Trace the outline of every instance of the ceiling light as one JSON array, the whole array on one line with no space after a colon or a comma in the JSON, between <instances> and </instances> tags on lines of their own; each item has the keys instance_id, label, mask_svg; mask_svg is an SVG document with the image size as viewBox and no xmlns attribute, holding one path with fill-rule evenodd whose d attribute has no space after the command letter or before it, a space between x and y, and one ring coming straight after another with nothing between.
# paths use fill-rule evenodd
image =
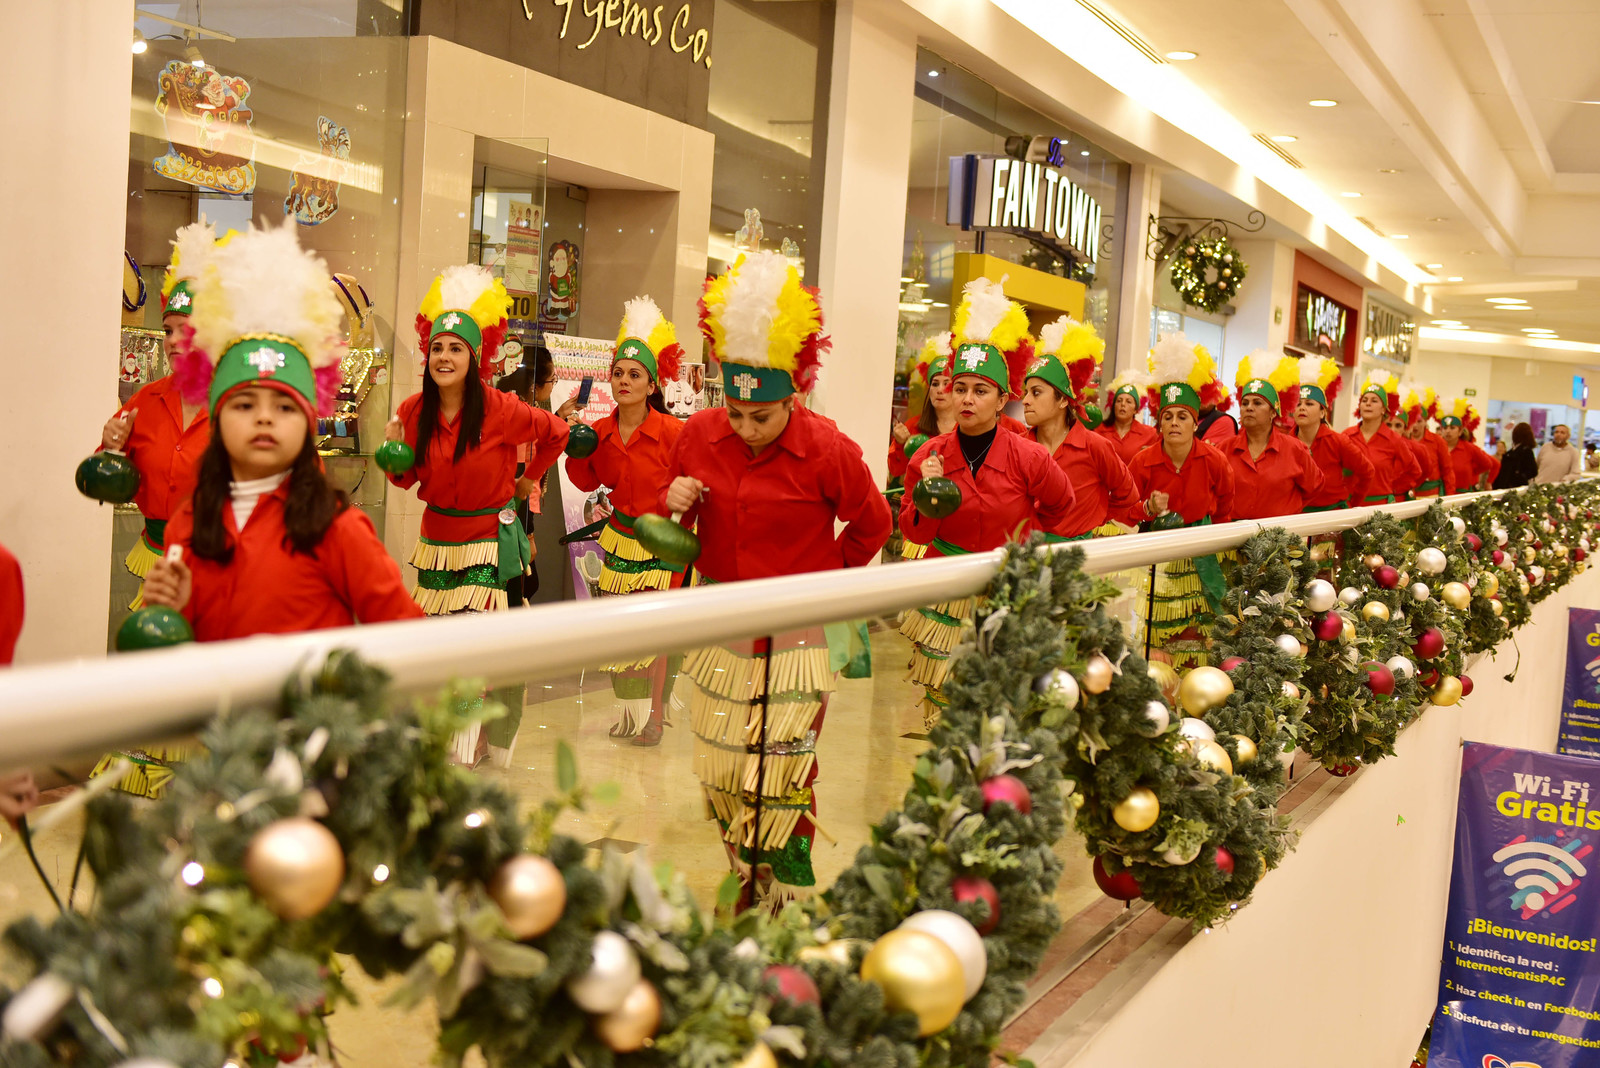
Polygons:
<instances>
[{"instance_id":1,"label":"ceiling light","mask_svg":"<svg viewBox=\"0 0 1600 1068\"><path fill-rule=\"evenodd\" d=\"M1399 169L1393 168L1380 168L1378 173L1385 174L1394 174L1401 173Z\"/></svg>"},{"instance_id":2,"label":"ceiling light","mask_svg":"<svg viewBox=\"0 0 1600 1068\"><path fill-rule=\"evenodd\" d=\"M1516 305L1525 304L1528 302L1523 298L1495 297L1490 298L1485 298L1487 303L1505 305Z\"/></svg>"},{"instance_id":3,"label":"ceiling light","mask_svg":"<svg viewBox=\"0 0 1600 1068\"><path fill-rule=\"evenodd\" d=\"M940 76L940 72L936 70L929 70L927 76L931 78L936 78Z\"/></svg>"},{"instance_id":4,"label":"ceiling light","mask_svg":"<svg viewBox=\"0 0 1600 1068\"><path fill-rule=\"evenodd\" d=\"M1447 282L1461 282L1464 280L1462 276L1451 276L1446 279Z\"/></svg>"},{"instance_id":5,"label":"ceiling light","mask_svg":"<svg viewBox=\"0 0 1600 1068\"><path fill-rule=\"evenodd\" d=\"M1340 196L1346 198L1361 198L1362 193L1354 191L1346 191L1341 192Z\"/></svg>"},{"instance_id":6,"label":"ceiling light","mask_svg":"<svg viewBox=\"0 0 1600 1068\"><path fill-rule=\"evenodd\" d=\"M1443 265L1439 263L1431 263L1424 266L1428 269L1440 269Z\"/></svg>"},{"instance_id":7,"label":"ceiling light","mask_svg":"<svg viewBox=\"0 0 1600 1068\"><path fill-rule=\"evenodd\" d=\"M1338 102L1331 99L1313 99L1308 102L1311 107L1328 108L1337 106Z\"/></svg>"},{"instance_id":8,"label":"ceiling light","mask_svg":"<svg viewBox=\"0 0 1600 1068\"><path fill-rule=\"evenodd\" d=\"M1269 139L1273 142L1283 144L1294 143L1299 139L1294 135L1272 135Z\"/></svg>"},{"instance_id":9,"label":"ceiling light","mask_svg":"<svg viewBox=\"0 0 1600 1068\"><path fill-rule=\"evenodd\" d=\"M1442 327L1452 327L1462 325L1459 320L1449 319L1438 319L1431 321L1431 325Z\"/></svg>"},{"instance_id":10,"label":"ceiling light","mask_svg":"<svg viewBox=\"0 0 1600 1068\"><path fill-rule=\"evenodd\" d=\"M1390 234L1389 236L1391 240L1405 240L1409 239L1409 234Z\"/></svg>"},{"instance_id":11,"label":"ceiling light","mask_svg":"<svg viewBox=\"0 0 1600 1068\"><path fill-rule=\"evenodd\" d=\"M1090 150L1082 150L1079 155L1086 157L1090 155Z\"/></svg>"},{"instance_id":12,"label":"ceiling light","mask_svg":"<svg viewBox=\"0 0 1600 1068\"><path fill-rule=\"evenodd\" d=\"M1521 328L1522 332L1531 334L1546 333L1555 333L1551 328L1539 328L1529 327L1527 328Z\"/></svg>"},{"instance_id":13,"label":"ceiling light","mask_svg":"<svg viewBox=\"0 0 1600 1068\"><path fill-rule=\"evenodd\" d=\"M1182 50L1167 52L1165 56L1168 60L1175 61L1189 61L1197 58L1198 54L1192 51Z\"/></svg>"},{"instance_id":14,"label":"ceiling light","mask_svg":"<svg viewBox=\"0 0 1600 1068\"><path fill-rule=\"evenodd\" d=\"M1426 221L1435 223L1448 221L1448 217L1428 217Z\"/></svg>"},{"instance_id":15,"label":"ceiling light","mask_svg":"<svg viewBox=\"0 0 1600 1068\"><path fill-rule=\"evenodd\" d=\"M145 53L148 48L148 41L140 31L134 28L131 46L131 52L136 55Z\"/></svg>"}]
</instances>

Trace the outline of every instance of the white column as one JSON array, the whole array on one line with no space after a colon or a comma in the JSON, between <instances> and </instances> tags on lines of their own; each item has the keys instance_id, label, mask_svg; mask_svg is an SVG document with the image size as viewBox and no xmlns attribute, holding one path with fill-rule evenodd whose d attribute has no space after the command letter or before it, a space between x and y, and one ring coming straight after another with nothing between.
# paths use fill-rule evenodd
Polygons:
<instances>
[{"instance_id":1,"label":"white column","mask_svg":"<svg viewBox=\"0 0 1600 1068\"><path fill-rule=\"evenodd\" d=\"M1147 255L1149 217L1160 212L1161 174L1151 164L1130 164L1128 184L1123 197L1125 204L1123 234L1113 253L1120 258L1121 286L1115 323L1115 367L1102 371L1104 381L1109 383L1114 376L1130 369L1145 370L1150 338L1150 318L1154 303L1155 264Z\"/></svg>"},{"instance_id":2,"label":"white column","mask_svg":"<svg viewBox=\"0 0 1600 1068\"><path fill-rule=\"evenodd\" d=\"M121 287L127 194L133 4L126 0L77 0L71 3L8 4L8 30L16 46L0 69L0 99L7 100L6 143L20 151L0 177L0 247L7 249L0 285L13 312L32 313L0 355L0 447L7 469L0 492L0 539L23 566L27 604L18 662L103 655L106 646L111 558L111 510L76 493L74 467L99 443L102 425L116 411Z\"/></svg>"},{"instance_id":3,"label":"white column","mask_svg":"<svg viewBox=\"0 0 1600 1068\"><path fill-rule=\"evenodd\" d=\"M1248 273L1233 304L1236 314L1228 320L1226 327L1228 352L1233 363L1256 348L1279 353L1290 338L1295 314L1293 286L1294 249L1273 240L1232 240L1233 244L1248 267Z\"/></svg>"},{"instance_id":4,"label":"white column","mask_svg":"<svg viewBox=\"0 0 1600 1068\"><path fill-rule=\"evenodd\" d=\"M826 324L834 343L811 403L861 445L877 480L884 481L897 335L899 282L904 255L904 234L911 141L916 39L887 20L882 5L864 0L841 0L837 7L829 107L826 166L818 274Z\"/></svg>"}]
</instances>

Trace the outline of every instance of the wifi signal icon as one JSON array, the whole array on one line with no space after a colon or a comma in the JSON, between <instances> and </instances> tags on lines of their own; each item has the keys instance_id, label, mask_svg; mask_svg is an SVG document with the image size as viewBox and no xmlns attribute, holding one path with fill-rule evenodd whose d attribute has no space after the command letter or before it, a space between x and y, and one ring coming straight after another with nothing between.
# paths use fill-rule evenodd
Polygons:
<instances>
[{"instance_id":1,"label":"wifi signal icon","mask_svg":"<svg viewBox=\"0 0 1600 1068\"><path fill-rule=\"evenodd\" d=\"M1512 895L1511 905L1524 910L1525 918L1541 911L1576 888L1580 881L1577 877L1587 875L1587 870L1582 861L1569 850L1577 850L1583 843L1575 837L1566 848L1543 842L1527 840L1510 843L1493 854L1493 861L1504 864L1503 873L1512 879L1516 888Z\"/></svg>"}]
</instances>

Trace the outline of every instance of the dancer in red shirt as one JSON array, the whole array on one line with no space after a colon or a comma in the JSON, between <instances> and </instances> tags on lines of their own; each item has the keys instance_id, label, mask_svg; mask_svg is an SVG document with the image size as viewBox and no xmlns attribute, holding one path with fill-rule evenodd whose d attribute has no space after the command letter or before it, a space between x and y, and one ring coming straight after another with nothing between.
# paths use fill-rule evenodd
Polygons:
<instances>
[{"instance_id":1,"label":"dancer in red shirt","mask_svg":"<svg viewBox=\"0 0 1600 1068\"><path fill-rule=\"evenodd\" d=\"M603 594L619 595L681 586L682 574L653 556L634 538L633 527L639 515L660 512L658 499L683 423L667 413L659 383L676 377L682 353L674 328L649 296L627 301L610 371L610 389L618 407L595 425L600 441L593 455L565 460L567 473L575 487L587 493L609 486L612 509L598 535L605 557L598 584ZM665 704L671 699L671 679L681 658L648 657L642 660L610 665L613 692L622 710L619 722L610 730L613 737L632 738L634 746L658 746L663 732Z\"/></svg>"},{"instance_id":2,"label":"dancer in red shirt","mask_svg":"<svg viewBox=\"0 0 1600 1068\"><path fill-rule=\"evenodd\" d=\"M891 531L890 511L857 446L832 421L796 404L796 393L810 390L826 345L818 296L802 284L797 270L777 251L744 254L725 275L708 282L701 303L701 325L713 358L722 362L727 406L695 413L687 422L669 461L661 509L697 523L701 546L697 583L714 583L862 566L876 559ZM734 868L744 880L743 902L773 908L814 891L811 845L814 833L815 738L821 731L838 668L851 661L843 633L861 628L812 628L692 651L685 659L684 672L698 684L690 702L696 769Z\"/></svg>"},{"instance_id":3,"label":"dancer in red shirt","mask_svg":"<svg viewBox=\"0 0 1600 1068\"><path fill-rule=\"evenodd\" d=\"M183 399L170 373L143 386L104 426L101 448L125 452L141 476L134 502L145 521L140 537L123 561L130 572L142 579L164 552L166 526L176 511L193 493L200 460L211 435L206 405ZM203 220L178 230L172 260L162 284L163 351L170 365L193 312L195 287L215 245L214 229ZM136 611L143 603L142 588L129 606Z\"/></svg>"},{"instance_id":4,"label":"dancer in red shirt","mask_svg":"<svg viewBox=\"0 0 1600 1068\"><path fill-rule=\"evenodd\" d=\"M1093 360L1083 355L1086 348L1098 347L1103 353L1104 344L1091 327L1065 316L1041 329L1040 353L1026 373L1023 406L1030 428L1029 437L1046 448L1066 474L1074 492L1074 503L1061 523L1048 532L1050 540L1075 540L1099 534L1120 534L1120 527L1107 524L1113 519L1136 525L1139 499L1128 470L1109 440L1086 429L1073 409L1079 387L1068 368L1094 367Z\"/></svg>"},{"instance_id":5,"label":"dancer in red shirt","mask_svg":"<svg viewBox=\"0 0 1600 1068\"><path fill-rule=\"evenodd\" d=\"M1298 380L1298 362L1293 358L1257 350L1246 356L1239 368L1238 392L1242 430L1221 450L1227 458L1235 475L1234 519L1257 519L1296 514L1322 489L1322 474L1305 444L1275 426L1280 413L1279 387L1286 389Z\"/></svg>"},{"instance_id":6,"label":"dancer in red shirt","mask_svg":"<svg viewBox=\"0 0 1600 1068\"><path fill-rule=\"evenodd\" d=\"M1205 398L1214 398L1223 391L1214 362L1203 347L1190 344L1182 333L1161 337L1148 358L1152 379L1149 402L1158 415L1161 441L1139 452L1129 469L1143 502L1143 512L1158 529L1231 521L1235 488L1232 468L1221 452L1197 436L1200 408ZM1157 570L1152 593L1152 609L1147 624L1147 648L1162 647L1176 665L1203 663L1205 644L1199 629L1224 591L1220 567L1213 555L1170 562Z\"/></svg>"},{"instance_id":7,"label":"dancer in red shirt","mask_svg":"<svg viewBox=\"0 0 1600 1068\"><path fill-rule=\"evenodd\" d=\"M1358 403L1358 422L1343 433L1365 451L1374 468L1374 473L1366 488L1365 497L1351 504L1369 504L1390 503L1402 498L1421 481L1422 473L1413 451L1402 437L1383 423L1395 415L1399 407L1398 382L1394 375L1376 371L1365 381Z\"/></svg>"},{"instance_id":8,"label":"dancer in red shirt","mask_svg":"<svg viewBox=\"0 0 1600 1068\"><path fill-rule=\"evenodd\" d=\"M1499 472L1500 461L1477 445L1472 439L1480 422L1480 416L1464 398L1457 398L1447 403L1439 402L1435 410L1440 426L1440 436L1447 449L1447 453L1454 473L1456 492L1471 492L1487 489Z\"/></svg>"},{"instance_id":9,"label":"dancer in red shirt","mask_svg":"<svg viewBox=\"0 0 1600 1068\"><path fill-rule=\"evenodd\" d=\"M1362 499L1373 476L1373 466L1365 450L1348 437L1333 430L1328 423L1333 403L1342 385L1342 376L1338 365L1327 357L1307 356L1298 360L1298 382L1291 407L1299 441L1308 447L1322 477L1321 488L1304 503L1303 512L1316 512L1348 507Z\"/></svg>"},{"instance_id":10,"label":"dancer in red shirt","mask_svg":"<svg viewBox=\"0 0 1600 1068\"><path fill-rule=\"evenodd\" d=\"M918 365L913 373L923 390L924 398L922 406L916 418L896 425L893 429L888 454L888 471L890 479L902 479L909 457L904 447L911 438L919 435L930 438L952 430L955 424L955 412L949 372L950 331L940 331L929 337L923 347Z\"/></svg>"},{"instance_id":11,"label":"dancer in red shirt","mask_svg":"<svg viewBox=\"0 0 1600 1068\"><path fill-rule=\"evenodd\" d=\"M1137 417L1144 400L1143 392L1132 375L1117 376L1110 385L1111 417L1094 432L1106 438L1116 450L1119 457L1126 465L1146 446L1157 443L1160 437L1154 428L1139 421Z\"/></svg>"},{"instance_id":12,"label":"dancer in red shirt","mask_svg":"<svg viewBox=\"0 0 1600 1068\"><path fill-rule=\"evenodd\" d=\"M485 388L503 338L510 301L501 282L480 265L452 266L435 279L418 310L417 331L427 363L421 392L403 400L385 430L389 440L404 441L414 451L414 466L387 476L399 488L415 486L426 505L419 540L409 560L419 573L414 597L427 615L507 610L506 582L529 571L533 552L515 511L519 445L532 446L522 476L534 486L559 456L569 434L568 423L510 393ZM456 738L456 759L472 767L488 754L499 767L509 765L522 715L525 687L519 684L490 691L507 709L508 715L468 729Z\"/></svg>"},{"instance_id":13,"label":"dancer in red shirt","mask_svg":"<svg viewBox=\"0 0 1600 1068\"><path fill-rule=\"evenodd\" d=\"M1405 436L1417 447L1414 452L1423 476L1412 496L1419 498L1448 495L1455 492L1455 477L1448 450L1440 436L1428 428L1428 419L1438 407L1436 392L1430 387L1412 382L1403 389L1401 410L1406 420Z\"/></svg>"}]
</instances>

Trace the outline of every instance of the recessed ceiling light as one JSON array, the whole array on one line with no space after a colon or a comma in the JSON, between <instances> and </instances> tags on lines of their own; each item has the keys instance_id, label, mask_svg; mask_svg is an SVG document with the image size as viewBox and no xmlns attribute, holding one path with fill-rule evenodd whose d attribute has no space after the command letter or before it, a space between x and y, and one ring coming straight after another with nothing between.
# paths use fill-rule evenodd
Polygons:
<instances>
[{"instance_id":1,"label":"recessed ceiling light","mask_svg":"<svg viewBox=\"0 0 1600 1068\"><path fill-rule=\"evenodd\" d=\"M1311 107L1329 108L1337 106L1338 102L1331 99L1313 99L1308 102Z\"/></svg>"},{"instance_id":2,"label":"recessed ceiling light","mask_svg":"<svg viewBox=\"0 0 1600 1068\"><path fill-rule=\"evenodd\" d=\"M1346 198L1361 198L1362 193L1354 191L1345 191L1340 193L1340 196Z\"/></svg>"},{"instance_id":3,"label":"recessed ceiling light","mask_svg":"<svg viewBox=\"0 0 1600 1068\"><path fill-rule=\"evenodd\" d=\"M1443 222L1448 221L1448 217L1428 217L1425 221L1432 222Z\"/></svg>"},{"instance_id":4,"label":"recessed ceiling light","mask_svg":"<svg viewBox=\"0 0 1600 1068\"><path fill-rule=\"evenodd\" d=\"M1298 138L1294 135L1272 135L1269 139L1276 143L1284 144L1297 142Z\"/></svg>"},{"instance_id":5,"label":"recessed ceiling light","mask_svg":"<svg viewBox=\"0 0 1600 1068\"><path fill-rule=\"evenodd\" d=\"M1166 53L1165 56L1168 60L1175 61L1189 61L1197 58L1198 54L1192 51L1182 50L1177 50Z\"/></svg>"},{"instance_id":6,"label":"recessed ceiling light","mask_svg":"<svg viewBox=\"0 0 1600 1068\"><path fill-rule=\"evenodd\" d=\"M1546 333L1555 333L1551 328L1539 328L1529 327L1527 328L1521 328L1522 332L1531 334Z\"/></svg>"},{"instance_id":7,"label":"recessed ceiling light","mask_svg":"<svg viewBox=\"0 0 1600 1068\"><path fill-rule=\"evenodd\" d=\"M1385 174L1394 174L1401 173L1400 169L1392 168L1380 168L1378 173Z\"/></svg>"},{"instance_id":8,"label":"recessed ceiling light","mask_svg":"<svg viewBox=\"0 0 1600 1068\"><path fill-rule=\"evenodd\" d=\"M1528 303L1524 298L1495 297L1490 298L1485 298L1486 302L1493 304L1506 305L1519 305Z\"/></svg>"},{"instance_id":9,"label":"recessed ceiling light","mask_svg":"<svg viewBox=\"0 0 1600 1068\"><path fill-rule=\"evenodd\" d=\"M1409 239L1409 234L1390 234L1389 236L1391 240L1404 240Z\"/></svg>"},{"instance_id":10,"label":"recessed ceiling light","mask_svg":"<svg viewBox=\"0 0 1600 1068\"><path fill-rule=\"evenodd\" d=\"M1451 319L1437 319L1431 321L1431 325L1442 327L1452 327L1462 325L1459 320Z\"/></svg>"},{"instance_id":11,"label":"recessed ceiling light","mask_svg":"<svg viewBox=\"0 0 1600 1068\"><path fill-rule=\"evenodd\" d=\"M1443 265L1439 263L1431 263L1425 265L1426 268L1431 270L1434 269L1440 269Z\"/></svg>"},{"instance_id":12,"label":"recessed ceiling light","mask_svg":"<svg viewBox=\"0 0 1600 1068\"><path fill-rule=\"evenodd\" d=\"M1451 276L1446 279L1447 282L1461 282L1464 280L1462 276Z\"/></svg>"},{"instance_id":13,"label":"recessed ceiling light","mask_svg":"<svg viewBox=\"0 0 1600 1068\"><path fill-rule=\"evenodd\" d=\"M936 70L929 70L927 76L931 78L936 78L940 76L940 72Z\"/></svg>"},{"instance_id":14,"label":"recessed ceiling light","mask_svg":"<svg viewBox=\"0 0 1600 1068\"><path fill-rule=\"evenodd\" d=\"M1090 155L1090 150L1081 150L1080 155L1086 157Z\"/></svg>"}]
</instances>

